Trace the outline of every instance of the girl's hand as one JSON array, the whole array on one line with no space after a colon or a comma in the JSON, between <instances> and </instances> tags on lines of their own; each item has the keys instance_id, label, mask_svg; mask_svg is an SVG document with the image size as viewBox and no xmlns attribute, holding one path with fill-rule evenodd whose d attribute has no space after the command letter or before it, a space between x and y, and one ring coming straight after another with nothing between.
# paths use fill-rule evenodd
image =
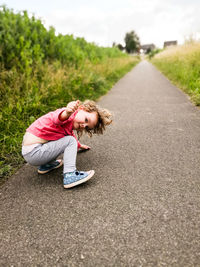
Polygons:
<instances>
[{"instance_id":1,"label":"girl's hand","mask_svg":"<svg viewBox=\"0 0 200 267\"><path fill-rule=\"evenodd\" d=\"M68 119L71 115L73 113L78 109L80 102L78 99L77 101L73 101L69 103L68 104L65 110L66 111L64 111L59 115L59 119L60 121L64 121Z\"/></svg>"},{"instance_id":2,"label":"girl's hand","mask_svg":"<svg viewBox=\"0 0 200 267\"><path fill-rule=\"evenodd\" d=\"M82 150L88 150L92 148L88 146L83 144L79 144L81 145L80 148Z\"/></svg>"},{"instance_id":3,"label":"girl's hand","mask_svg":"<svg viewBox=\"0 0 200 267\"><path fill-rule=\"evenodd\" d=\"M66 108L66 112L69 114L72 114L73 113L78 109L80 101L78 99L77 101L73 101L69 103L68 104Z\"/></svg>"}]
</instances>

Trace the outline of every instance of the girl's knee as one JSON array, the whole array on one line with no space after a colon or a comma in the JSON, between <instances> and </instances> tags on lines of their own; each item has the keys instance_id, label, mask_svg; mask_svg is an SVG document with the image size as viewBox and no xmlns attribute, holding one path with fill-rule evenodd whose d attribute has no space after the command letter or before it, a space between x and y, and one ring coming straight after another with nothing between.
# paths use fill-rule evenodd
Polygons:
<instances>
[{"instance_id":1,"label":"girl's knee","mask_svg":"<svg viewBox=\"0 0 200 267\"><path fill-rule=\"evenodd\" d=\"M75 137L71 136L67 136L65 137L70 144L76 144L77 146L77 141Z\"/></svg>"},{"instance_id":2,"label":"girl's knee","mask_svg":"<svg viewBox=\"0 0 200 267\"><path fill-rule=\"evenodd\" d=\"M75 154L73 153L77 153L78 144L76 138L72 136L67 136L65 137L66 139L65 148L65 152L63 153L71 154L69 153Z\"/></svg>"},{"instance_id":3,"label":"girl's knee","mask_svg":"<svg viewBox=\"0 0 200 267\"><path fill-rule=\"evenodd\" d=\"M66 149L68 147L74 147L72 148L77 149L78 144L76 138L72 136L67 136L65 137L64 138L64 143L63 143Z\"/></svg>"}]
</instances>

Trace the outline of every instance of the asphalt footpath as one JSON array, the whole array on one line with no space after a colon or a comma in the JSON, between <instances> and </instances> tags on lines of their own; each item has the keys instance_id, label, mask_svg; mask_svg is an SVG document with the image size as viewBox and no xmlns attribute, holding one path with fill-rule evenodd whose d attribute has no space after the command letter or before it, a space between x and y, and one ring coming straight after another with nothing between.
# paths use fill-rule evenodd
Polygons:
<instances>
[{"instance_id":1,"label":"asphalt footpath","mask_svg":"<svg viewBox=\"0 0 200 267\"><path fill-rule=\"evenodd\" d=\"M186 95L179 89L170 83L156 68L146 61L142 61L118 82L106 96L102 97L98 103L103 107L108 108L114 115L113 125L109 127L103 136L85 137L80 142L90 145L92 149L87 152L78 154L77 161L77 169L82 170L95 169L95 175L89 182L71 189L64 189L62 183L62 169L55 170L48 174L42 175L37 174L36 168L26 164L0 188L0 266L84 266L88 267L101 266L200 266L200 110L191 103Z\"/></svg>"}]
</instances>

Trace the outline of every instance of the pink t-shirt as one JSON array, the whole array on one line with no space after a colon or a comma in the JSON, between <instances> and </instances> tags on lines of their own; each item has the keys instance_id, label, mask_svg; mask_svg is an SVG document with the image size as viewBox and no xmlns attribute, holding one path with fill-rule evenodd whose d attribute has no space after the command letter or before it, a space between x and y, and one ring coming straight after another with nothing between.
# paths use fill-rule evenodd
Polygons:
<instances>
[{"instance_id":1,"label":"pink t-shirt","mask_svg":"<svg viewBox=\"0 0 200 267\"><path fill-rule=\"evenodd\" d=\"M74 112L67 120L63 121L59 121L59 115L67 108L61 108L51 112L50 112L43 116L39 118L29 126L26 131L36 136L49 141L57 140L64 137L65 136L70 135L75 137L77 141L79 149L80 145L73 131L73 122L74 118L78 111Z\"/></svg>"}]
</instances>

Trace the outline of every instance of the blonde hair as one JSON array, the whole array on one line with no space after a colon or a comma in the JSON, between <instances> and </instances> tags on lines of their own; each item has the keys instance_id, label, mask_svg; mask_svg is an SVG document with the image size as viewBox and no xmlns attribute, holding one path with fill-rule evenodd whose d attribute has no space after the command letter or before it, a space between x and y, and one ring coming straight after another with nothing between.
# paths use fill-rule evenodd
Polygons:
<instances>
[{"instance_id":1,"label":"blonde hair","mask_svg":"<svg viewBox=\"0 0 200 267\"><path fill-rule=\"evenodd\" d=\"M112 114L106 109L104 109L98 106L94 101L90 100L85 100L84 102L79 104L79 106L83 107L83 111L84 110L87 112L96 112L97 114L97 119L98 117L97 123L93 129L86 128L82 130L78 130L77 132L79 139L85 131L91 138L93 134L103 134L105 127L106 126L111 124L113 120L112 118Z\"/></svg>"}]
</instances>

